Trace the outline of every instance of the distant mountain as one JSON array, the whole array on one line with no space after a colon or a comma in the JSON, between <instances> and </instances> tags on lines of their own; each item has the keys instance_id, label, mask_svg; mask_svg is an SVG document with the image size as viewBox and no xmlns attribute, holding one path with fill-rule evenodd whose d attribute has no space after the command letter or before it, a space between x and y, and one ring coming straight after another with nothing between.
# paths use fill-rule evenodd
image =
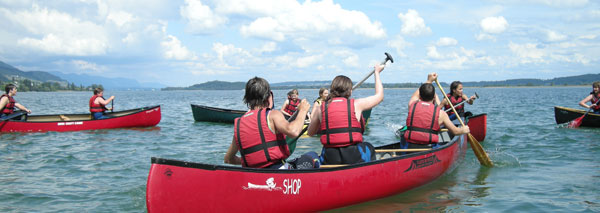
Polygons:
<instances>
[{"instance_id":1,"label":"distant mountain","mask_svg":"<svg viewBox=\"0 0 600 213\"><path fill-rule=\"evenodd\" d=\"M39 71L22 71L12 66L0 61L0 81L9 81L15 78L24 78L37 81L44 82L61 82L65 84L67 83L67 81L57 76L51 74L47 72Z\"/></svg>"},{"instance_id":2,"label":"distant mountain","mask_svg":"<svg viewBox=\"0 0 600 213\"><path fill-rule=\"evenodd\" d=\"M117 89L115 90L124 89L154 89L163 88L167 86L159 83L141 83L134 79L122 78L113 78L97 76L90 75L84 74L68 74L60 72L54 72L52 73L70 82L72 82L76 85L83 85L100 84L106 89Z\"/></svg>"},{"instance_id":3,"label":"distant mountain","mask_svg":"<svg viewBox=\"0 0 600 213\"><path fill-rule=\"evenodd\" d=\"M547 80L537 79L513 79L498 81L480 81L462 82L465 87L483 87L506 86L556 86L579 85L590 85L595 81L600 81L600 74L585 74L585 75L562 77ZM245 88L245 82L210 81L203 83L194 85L187 87L170 87L164 88L161 90L240 90ZM321 87L329 87L332 81L301 81L299 82L288 82L274 83L270 84L272 89L290 89L294 88L299 89L317 89ZM414 88L419 87L422 83L384 83L384 88ZM365 83L360 86L360 88L374 88L374 83ZM441 85L446 86L450 84L445 82L440 82Z\"/></svg>"},{"instance_id":4,"label":"distant mountain","mask_svg":"<svg viewBox=\"0 0 600 213\"><path fill-rule=\"evenodd\" d=\"M463 82L464 87L482 87L505 86L555 86L578 85L591 85L595 81L600 81L600 74L583 74L585 75L572 76L555 78L546 80L538 79L512 79L500 81L489 81L467 82Z\"/></svg>"}]
</instances>

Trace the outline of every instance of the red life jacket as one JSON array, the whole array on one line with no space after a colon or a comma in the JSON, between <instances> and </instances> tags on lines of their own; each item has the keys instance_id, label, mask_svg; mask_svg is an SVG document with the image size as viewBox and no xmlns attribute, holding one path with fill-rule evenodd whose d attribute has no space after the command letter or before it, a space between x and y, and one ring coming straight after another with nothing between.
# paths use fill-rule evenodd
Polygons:
<instances>
[{"instance_id":1,"label":"red life jacket","mask_svg":"<svg viewBox=\"0 0 600 213\"><path fill-rule=\"evenodd\" d=\"M592 95L591 104L595 104L600 98L600 93L595 95L593 91L589 93ZM596 111L599 110L600 110L600 102L599 105L597 105L594 107L591 108Z\"/></svg>"},{"instance_id":2,"label":"red life jacket","mask_svg":"<svg viewBox=\"0 0 600 213\"><path fill-rule=\"evenodd\" d=\"M409 107L409 111L406 122L407 130L404 134L404 139L409 142L417 144L425 144L436 143L439 141L438 134L440 129L439 120L439 115L440 107L432 103L429 103L418 100Z\"/></svg>"},{"instance_id":3,"label":"red life jacket","mask_svg":"<svg viewBox=\"0 0 600 213\"><path fill-rule=\"evenodd\" d=\"M359 122L355 114L354 99L347 99L343 97L337 97L321 105L321 122L319 135L321 133L320 140L324 147L343 147L360 143L363 141L362 133L364 132L364 125L365 119L361 116L361 121Z\"/></svg>"},{"instance_id":4,"label":"red life jacket","mask_svg":"<svg viewBox=\"0 0 600 213\"><path fill-rule=\"evenodd\" d=\"M447 96L457 112L461 115L464 114L464 104L459 106L456 106L456 105L465 100L461 97L457 98L453 96L449 93ZM449 109L452 107L448 104L447 103L444 107L445 110ZM454 111L451 110L446 113L449 115L455 114L454 113Z\"/></svg>"},{"instance_id":5,"label":"red life jacket","mask_svg":"<svg viewBox=\"0 0 600 213\"><path fill-rule=\"evenodd\" d=\"M90 99L89 103L90 111L91 112L93 113L98 112L103 112L107 109L105 109L105 105L99 104L95 104L95 99L101 96L93 95Z\"/></svg>"},{"instance_id":6,"label":"red life jacket","mask_svg":"<svg viewBox=\"0 0 600 213\"><path fill-rule=\"evenodd\" d=\"M285 135L281 133L275 134L270 131L267 120L268 110L264 111L261 109L259 110L253 110L248 112L241 117L235 119L234 128L234 139L237 143L241 154L242 162L242 166L256 168L264 168L272 165L281 162L291 155L290 151L285 139Z\"/></svg>"},{"instance_id":7,"label":"red life jacket","mask_svg":"<svg viewBox=\"0 0 600 213\"><path fill-rule=\"evenodd\" d=\"M2 94L4 95L0 96L0 99L2 99L2 97L6 97L8 98L8 102L2 110L1 113L4 114L12 114L14 111L15 104L16 102L13 97L6 94Z\"/></svg>"},{"instance_id":8,"label":"red life jacket","mask_svg":"<svg viewBox=\"0 0 600 213\"><path fill-rule=\"evenodd\" d=\"M300 102L300 99L296 99L296 101L295 101L292 99L288 99L289 101L288 105L284 108L284 111L290 115L293 115L295 113Z\"/></svg>"}]
</instances>

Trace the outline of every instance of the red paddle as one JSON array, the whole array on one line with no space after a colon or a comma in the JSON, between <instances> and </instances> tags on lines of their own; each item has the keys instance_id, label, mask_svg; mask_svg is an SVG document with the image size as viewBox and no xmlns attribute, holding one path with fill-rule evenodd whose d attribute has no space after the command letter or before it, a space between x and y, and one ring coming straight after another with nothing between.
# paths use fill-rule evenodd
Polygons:
<instances>
[{"instance_id":1,"label":"red paddle","mask_svg":"<svg viewBox=\"0 0 600 213\"><path fill-rule=\"evenodd\" d=\"M584 115L573 120L569 122L567 127L570 128L577 128L581 125L582 121L582 120L592 109L592 107L590 107ZM599 99L595 104L597 105L600 101Z\"/></svg>"}]
</instances>

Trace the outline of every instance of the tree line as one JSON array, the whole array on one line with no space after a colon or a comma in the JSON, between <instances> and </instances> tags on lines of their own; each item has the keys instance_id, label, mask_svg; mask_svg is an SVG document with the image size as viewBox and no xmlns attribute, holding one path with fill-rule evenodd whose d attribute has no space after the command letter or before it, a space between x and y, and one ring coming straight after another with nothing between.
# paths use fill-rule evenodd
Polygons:
<instances>
[{"instance_id":1,"label":"tree line","mask_svg":"<svg viewBox=\"0 0 600 213\"><path fill-rule=\"evenodd\" d=\"M19 80L14 79L13 81L0 81L0 85L2 85L2 90L4 90L5 85L11 83L17 86L20 92L35 91L40 92L65 91L91 91L95 88L103 88L102 84L93 84L89 86L77 85L73 83L45 82L34 81L27 79L17 79Z\"/></svg>"}]
</instances>

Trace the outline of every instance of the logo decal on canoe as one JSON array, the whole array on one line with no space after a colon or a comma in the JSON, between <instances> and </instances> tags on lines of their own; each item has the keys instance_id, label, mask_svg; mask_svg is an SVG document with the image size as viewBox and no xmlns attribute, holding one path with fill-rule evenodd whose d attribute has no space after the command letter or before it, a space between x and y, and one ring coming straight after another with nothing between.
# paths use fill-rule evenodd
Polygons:
<instances>
[{"instance_id":1,"label":"logo decal on canoe","mask_svg":"<svg viewBox=\"0 0 600 213\"><path fill-rule=\"evenodd\" d=\"M438 159L436 155L432 155L432 156L425 158L421 159L413 160L410 167L406 170L403 172L407 172L409 171L426 167L430 166L439 162L441 162L442 161Z\"/></svg>"},{"instance_id":2,"label":"logo decal on canoe","mask_svg":"<svg viewBox=\"0 0 600 213\"><path fill-rule=\"evenodd\" d=\"M64 126L77 125L81 125L84 123L80 121L81 122L58 122L57 125L60 126Z\"/></svg>"},{"instance_id":3,"label":"logo decal on canoe","mask_svg":"<svg viewBox=\"0 0 600 213\"><path fill-rule=\"evenodd\" d=\"M301 186L301 180L299 179L285 179L283 182L283 188L281 187L276 186L275 180L272 176L265 181L267 185L262 185L254 184L249 182L248 181L247 186L243 186L241 187L245 190L256 190L277 191L282 191L283 194L299 194Z\"/></svg>"}]
</instances>

